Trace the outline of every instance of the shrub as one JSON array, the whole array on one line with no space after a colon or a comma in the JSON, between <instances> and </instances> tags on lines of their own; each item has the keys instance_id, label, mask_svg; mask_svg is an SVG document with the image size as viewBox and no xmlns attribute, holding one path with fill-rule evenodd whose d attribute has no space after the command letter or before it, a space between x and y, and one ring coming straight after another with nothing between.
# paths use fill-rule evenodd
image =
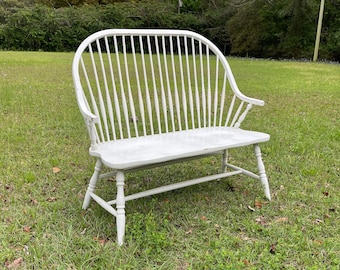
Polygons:
<instances>
[{"instance_id":1,"label":"shrub","mask_svg":"<svg viewBox=\"0 0 340 270\"><path fill-rule=\"evenodd\" d=\"M97 31L105 27L104 23L98 19L99 15L98 9L93 6L84 6L81 8L66 8L54 9L39 5L29 9L22 9L17 12L8 18L7 24L3 25L0 31L0 47L4 49L19 50L32 50L55 51L67 51L74 50L79 44L89 33Z\"/></svg>"}]
</instances>

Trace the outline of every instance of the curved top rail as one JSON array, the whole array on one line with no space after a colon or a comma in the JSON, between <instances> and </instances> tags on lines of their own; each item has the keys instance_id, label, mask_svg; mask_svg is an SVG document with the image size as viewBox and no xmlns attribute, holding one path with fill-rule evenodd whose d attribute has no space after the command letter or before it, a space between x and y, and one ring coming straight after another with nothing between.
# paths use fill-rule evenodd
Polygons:
<instances>
[{"instance_id":1,"label":"curved top rail","mask_svg":"<svg viewBox=\"0 0 340 270\"><path fill-rule=\"evenodd\" d=\"M130 35L169 35L174 36L178 35L196 38L207 44L214 53L219 56L222 64L227 71L228 79L233 90L236 96L245 102L260 106L264 106L264 101L246 96L239 89L232 72L230 66L222 52L218 48L215 44L205 37L195 32L187 30L167 29L106 29L92 34L85 39L80 45L77 50L75 54L72 69L74 78L78 78L78 62L80 58L82 53L90 43L98 39L102 38L106 36L121 35L129 36ZM82 88L81 87L79 80L74 80L76 89Z\"/></svg>"}]
</instances>

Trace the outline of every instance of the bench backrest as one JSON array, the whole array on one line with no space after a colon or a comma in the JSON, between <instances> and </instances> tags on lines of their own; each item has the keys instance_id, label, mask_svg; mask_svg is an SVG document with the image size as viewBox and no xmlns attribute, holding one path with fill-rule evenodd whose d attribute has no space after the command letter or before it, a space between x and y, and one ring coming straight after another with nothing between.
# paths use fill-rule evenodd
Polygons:
<instances>
[{"instance_id":1,"label":"bench backrest","mask_svg":"<svg viewBox=\"0 0 340 270\"><path fill-rule=\"evenodd\" d=\"M239 90L225 56L221 52L214 44L199 34L190 31L178 30L112 29L97 32L83 41L76 52L73 63L73 76L78 104L83 115L90 128L90 133L92 144L108 141L184 130L207 127L228 126L238 127L253 104L263 105L262 101L246 97Z\"/></svg>"}]
</instances>

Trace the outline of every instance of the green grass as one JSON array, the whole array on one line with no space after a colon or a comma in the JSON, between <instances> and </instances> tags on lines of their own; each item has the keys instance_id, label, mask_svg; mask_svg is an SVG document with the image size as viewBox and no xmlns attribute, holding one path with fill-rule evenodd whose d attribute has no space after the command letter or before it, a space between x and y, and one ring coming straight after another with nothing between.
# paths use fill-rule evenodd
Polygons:
<instances>
[{"instance_id":1,"label":"green grass","mask_svg":"<svg viewBox=\"0 0 340 270\"><path fill-rule=\"evenodd\" d=\"M244 176L238 176L222 181L203 184L126 203L127 226L125 246L118 248L115 242L115 219L93 202L88 211L81 211L82 200L94 163L87 151L89 143L84 124L77 107L72 84L71 71L73 53L0 52L0 269L22 257L19 269L307 269L339 269L340 259L340 198L340 109L340 66L335 64L290 62L242 59L229 59L239 87L247 95L265 100L267 106L253 109L242 126L271 134L271 142L262 145L264 160L269 177L273 199L270 203L265 200L259 182ZM127 190L136 191L143 187L152 187L162 182L191 178L217 170L220 164L217 157L169 166L127 175ZM231 152L231 158L245 164L254 164L250 157L251 148ZM110 199L114 193L111 179L104 181L99 191ZM53 173L53 167L61 168L59 173Z\"/></svg>"}]
</instances>

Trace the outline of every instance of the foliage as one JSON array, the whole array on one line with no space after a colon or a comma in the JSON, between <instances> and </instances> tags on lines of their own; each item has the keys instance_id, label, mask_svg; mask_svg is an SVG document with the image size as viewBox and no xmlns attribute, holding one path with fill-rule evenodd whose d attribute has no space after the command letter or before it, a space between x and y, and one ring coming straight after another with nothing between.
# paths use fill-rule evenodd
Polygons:
<instances>
[{"instance_id":1,"label":"foliage","mask_svg":"<svg viewBox=\"0 0 340 270\"><path fill-rule=\"evenodd\" d=\"M1 25L6 23L6 18L20 9L27 8L31 7L33 4L32 0L25 0L21 1L17 0L2 0L0 3L0 28L1 26Z\"/></svg>"},{"instance_id":2,"label":"foliage","mask_svg":"<svg viewBox=\"0 0 340 270\"><path fill-rule=\"evenodd\" d=\"M96 20L97 16L96 8L92 6L87 7L82 9L82 12L78 12L74 9L60 9L56 10L48 8L44 6L36 6L30 10L26 9L20 10L9 18L7 26L3 30L2 34L6 44L6 48L10 49L25 50L43 50L48 51L73 50L79 43L79 41L87 36L89 32L102 29L103 26L101 22Z\"/></svg>"},{"instance_id":3,"label":"foliage","mask_svg":"<svg viewBox=\"0 0 340 270\"><path fill-rule=\"evenodd\" d=\"M262 35L265 35L265 24L264 17L261 12L258 17L253 15L254 11L254 7L249 5L246 5L239 8L238 12L228 21L228 29L231 41L232 46L231 53L241 55L261 55L263 52L261 45L262 43ZM261 10L265 5L264 1L259 1L255 3L257 6L255 10Z\"/></svg>"},{"instance_id":4,"label":"foliage","mask_svg":"<svg viewBox=\"0 0 340 270\"><path fill-rule=\"evenodd\" d=\"M309 0L295 0L290 3L286 0L286 9L283 9L283 16L287 18L290 23L280 45L282 49L285 53L284 57L289 58L312 58L312 55L314 44L313 42L315 37L315 27L314 20L317 16L318 12L313 12L311 4L308 6ZM315 8L314 11L318 11Z\"/></svg>"},{"instance_id":5,"label":"foliage","mask_svg":"<svg viewBox=\"0 0 340 270\"><path fill-rule=\"evenodd\" d=\"M321 55L325 55L325 58L339 61L340 57L340 1L325 1L325 6L324 25L327 25L323 28L322 37L323 42L324 41L325 45L321 47Z\"/></svg>"},{"instance_id":6,"label":"foliage","mask_svg":"<svg viewBox=\"0 0 340 270\"><path fill-rule=\"evenodd\" d=\"M166 28L189 29L201 33L213 41L226 54L267 58L304 58L311 59L314 49L315 38L319 9L319 0L284 0L280 1L262 0L245 0L241 1L227 0L182 0L182 5L176 0L132 0L128 1L102 0L5 0L0 3L0 49L11 50L74 51L78 44L91 33L104 28ZM335 61L340 61L340 10L338 1L326 1L319 57Z\"/></svg>"},{"instance_id":7,"label":"foliage","mask_svg":"<svg viewBox=\"0 0 340 270\"><path fill-rule=\"evenodd\" d=\"M304 58L311 59L313 53L319 7L319 1L313 0L290 0L278 1L258 0L246 5L241 5L227 23L227 27L232 46L231 53L237 55L259 57L290 58ZM325 18L323 24L323 32L319 57L339 61L339 41L337 33L340 26L340 10L336 1L329 1L325 9Z\"/></svg>"},{"instance_id":8,"label":"foliage","mask_svg":"<svg viewBox=\"0 0 340 270\"><path fill-rule=\"evenodd\" d=\"M257 57L264 55L288 58L310 58L313 51L315 32L314 18L316 18L316 8L313 12L311 5L308 5L309 0L279 1L270 1L260 0L251 5L246 5L239 8L239 12L228 21L228 27L231 40L233 45L232 52L239 55L249 55ZM258 11L254 17L254 10Z\"/></svg>"}]
</instances>

